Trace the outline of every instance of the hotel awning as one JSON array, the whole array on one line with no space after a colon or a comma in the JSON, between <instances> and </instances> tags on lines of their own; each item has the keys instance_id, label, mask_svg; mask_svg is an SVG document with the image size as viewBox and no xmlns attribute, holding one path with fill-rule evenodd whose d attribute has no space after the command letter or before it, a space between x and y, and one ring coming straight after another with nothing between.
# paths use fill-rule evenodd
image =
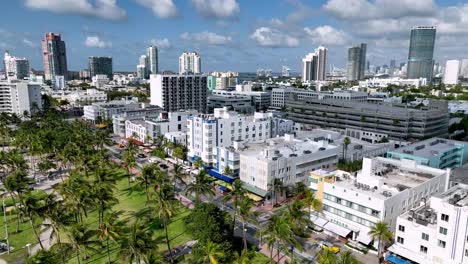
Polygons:
<instances>
[{"instance_id":1,"label":"hotel awning","mask_svg":"<svg viewBox=\"0 0 468 264\"><path fill-rule=\"evenodd\" d=\"M411 262L405 260L394 255L389 255L386 259L386 260L395 264L411 264Z\"/></svg>"},{"instance_id":2,"label":"hotel awning","mask_svg":"<svg viewBox=\"0 0 468 264\"><path fill-rule=\"evenodd\" d=\"M216 178L225 182L230 183L234 182L235 179L224 175L216 171L212 170L208 170L208 174Z\"/></svg>"},{"instance_id":3,"label":"hotel awning","mask_svg":"<svg viewBox=\"0 0 468 264\"><path fill-rule=\"evenodd\" d=\"M323 227L327 230L332 232L338 235L343 237L347 237L352 231L344 227L338 225L331 222L327 222Z\"/></svg>"},{"instance_id":4,"label":"hotel awning","mask_svg":"<svg viewBox=\"0 0 468 264\"><path fill-rule=\"evenodd\" d=\"M326 223L328 223L328 220L325 219L314 215L311 215L311 220L313 223L315 225L323 228Z\"/></svg>"},{"instance_id":5,"label":"hotel awning","mask_svg":"<svg viewBox=\"0 0 468 264\"><path fill-rule=\"evenodd\" d=\"M360 242L365 245L369 245L371 243L372 239L368 234L364 234L360 233L356 240L359 242Z\"/></svg>"}]
</instances>

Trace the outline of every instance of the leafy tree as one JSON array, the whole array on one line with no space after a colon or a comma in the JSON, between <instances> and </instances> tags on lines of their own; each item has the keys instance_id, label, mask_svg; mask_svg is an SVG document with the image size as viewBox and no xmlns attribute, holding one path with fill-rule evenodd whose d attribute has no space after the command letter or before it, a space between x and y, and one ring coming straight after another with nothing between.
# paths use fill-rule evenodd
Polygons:
<instances>
[{"instance_id":1,"label":"leafy tree","mask_svg":"<svg viewBox=\"0 0 468 264\"><path fill-rule=\"evenodd\" d=\"M305 209L305 205L302 201L295 199L294 198L293 202L287 205L284 215L289 221L291 225L291 227L293 231L296 235L303 236L304 234L304 228L308 226L312 226L312 223L310 219L310 215L307 211L303 210Z\"/></svg>"},{"instance_id":2,"label":"leafy tree","mask_svg":"<svg viewBox=\"0 0 468 264\"><path fill-rule=\"evenodd\" d=\"M40 216L42 214L42 210L44 210L44 206L42 202L43 197L39 197L31 193L28 193L22 200L22 207L21 209L29 219L30 224L34 234L42 250L44 247L41 240L38 232L34 223L35 222L35 218Z\"/></svg>"},{"instance_id":3,"label":"leafy tree","mask_svg":"<svg viewBox=\"0 0 468 264\"><path fill-rule=\"evenodd\" d=\"M224 169L223 173L224 175L228 175L228 176L233 174L233 173L232 169L228 166L227 165Z\"/></svg>"},{"instance_id":4,"label":"leafy tree","mask_svg":"<svg viewBox=\"0 0 468 264\"><path fill-rule=\"evenodd\" d=\"M182 147L176 146L178 147L175 147L172 155L176 158L176 162L178 163L179 159L184 160L186 158L186 154Z\"/></svg>"},{"instance_id":5,"label":"leafy tree","mask_svg":"<svg viewBox=\"0 0 468 264\"><path fill-rule=\"evenodd\" d=\"M238 206L238 211L242 224L243 240L244 250L247 250L246 228L246 226L247 222L256 223L256 218L259 214L259 212L251 210L255 205L253 200L247 197L243 197L240 202Z\"/></svg>"},{"instance_id":6,"label":"leafy tree","mask_svg":"<svg viewBox=\"0 0 468 264\"><path fill-rule=\"evenodd\" d=\"M157 243L152 236L152 232L146 225L142 223L137 220L127 229L123 232L124 236L121 237L118 241L119 245L119 249L118 254L122 260L127 261L130 263L140 263L142 262L147 263L149 258L154 254L157 249Z\"/></svg>"},{"instance_id":7,"label":"leafy tree","mask_svg":"<svg viewBox=\"0 0 468 264\"><path fill-rule=\"evenodd\" d=\"M221 243L231 238L231 223L229 214L218 208L215 204L207 203L201 203L196 205L194 209L184 220L186 225L187 231L193 235L194 239L198 240L202 244L206 244L209 240L217 243Z\"/></svg>"},{"instance_id":8,"label":"leafy tree","mask_svg":"<svg viewBox=\"0 0 468 264\"><path fill-rule=\"evenodd\" d=\"M61 264L61 260L59 254L55 252L48 250L40 250L33 256L29 258L26 262L26 264Z\"/></svg>"},{"instance_id":9,"label":"leafy tree","mask_svg":"<svg viewBox=\"0 0 468 264\"><path fill-rule=\"evenodd\" d=\"M305 192L303 199L301 200L308 209L308 213L310 217L311 213L312 208L313 210L318 212L322 210L323 205L321 201L316 198L313 192L309 189Z\"/></svg>"},{"instance_id":10,"label":"leafy tree","mask_svg":"<svg viewBox=\"0 0 468 264\"><path fill-rule=\"evenodd\" d=\"M323 249L321 253L318 256L317 264L338 264L338 257L332 252L328 249Z\"/></svg>"},{"instance_id":11,"label":"leafy tree","mask_svg":"<svg viewBox=\"0 0 468 264\"><path fill-rule=\"evenodd\" d=\"M171 263L175 262L174 261L171 248L170 243L168 232L168 226L171 219L176 211L176 204L177 200L175 198L175 194L172 185L166 184L160 186L156 186L154 201L154 210L155 214L162 222L164 227L165 233L165 241L169 252Z\"/></svg>"},{"instance_id":12,"label":"leafy tree","mask_svg":"<svg viewBox=\"0 0 468 264\"><path fill-rule=\"evenodd\" d=\"M265 241L270 251L270 263L274 262L273 261L273 251L276 246L277 252L277 263L280 259L280 249L286 252L288 251L288 245L292 244L298 248L302 247L294 237L292 227L287 218L276 215L273 215L265 227L261 229L260 234L263 241Z\"/></svg>"},{"instance_id":13,"label":"leafy tree","mask_svg":"<svg viewBox=\"0 0 468 264\"><path fill-rule=\"evenodd\" d=\"M222 247L222 245L211 241L208 241L203 247L203 258L201 259L202 263L205 263L209 261L210 264L218 264L218 258L220 258L224 257L225 253Z\"/></svg>"},{"instance_id":14,"label":"leafy tree","mask_svg":"<svg viewBox=\"0 0 468 264\"><path fill-rule=\"evenodd\" d=\"M379 261L382 253L382 245L386 243L391 242L393 238L393 234L389 231L388 225L384 222L381 221L374 224L368 234L373 238L373 239L378 241L378 253Z\"/></svg>"},{"instance_id":15,"label":"leafy tree","mask_svg":"<svg viewBox=\"0 0 468 264\"><path fill-rule=\"evenodd\" d=\"M112 212L105 214L102 222L98 228L98 232L97 236L101 243L105 241L106 249L107 253L108 263L111 263L110 254L110 250L109 241L113 241L116 242L121 236L125 226L124 222L119 220L121 212Z\"/></svg>"}]
</instances>

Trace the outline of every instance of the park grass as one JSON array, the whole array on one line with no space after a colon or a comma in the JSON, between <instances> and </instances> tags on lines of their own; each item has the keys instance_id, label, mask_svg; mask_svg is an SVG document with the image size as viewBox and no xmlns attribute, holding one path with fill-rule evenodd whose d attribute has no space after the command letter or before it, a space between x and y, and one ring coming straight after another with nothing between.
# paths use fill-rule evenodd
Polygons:
<instances>
[{"instance_id":1,"label":"park grass","mask_svg":"<svg viewBox=\"0 0 468 264\"><path fill-rule=\"evenodd\" d=\"M255 252L255 254L251 261L251 264L269 264L270 262L270 261L269 257L265 256L263 253L259 252ZM276 263L274 260L273 263Z\"/></svg>"}]
</instances>

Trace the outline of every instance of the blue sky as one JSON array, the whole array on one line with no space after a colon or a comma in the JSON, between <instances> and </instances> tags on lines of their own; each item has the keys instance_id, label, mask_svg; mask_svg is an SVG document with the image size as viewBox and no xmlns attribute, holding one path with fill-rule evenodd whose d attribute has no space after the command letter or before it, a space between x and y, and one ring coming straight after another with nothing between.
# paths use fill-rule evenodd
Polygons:
<instances>
[{"instance_id":1,"label":"blue sky","mask_svg":"<svg viewBox=\"0 0 468 264\"><path fill-rule=\"evenodd\" d=\"M194 50L202 55L202 70L207 71L221 70L254 71L258 68L270 68L278 72L284 64L298 72L301 66L301 58L321 44L329 49L329 65L344 67L348 47L359 42L368 42L368 58L372 64L388 64L391 58L403 63L407 55L409 30L414 25L437 25L436 61L443 63L448 59L468 58L468 4L461 1L449 0L444 1L426 0L9 0L2 3L2 15L0 19L0 49L8 50L16 56L30 58L32 68L43 69L40 42L45 32L61 33L66 42L69 70L79 70L87 67L87 56L113 56L115 70L135 70L138 58L149 44L156 44L160 49L160 70L177 70L178 55L185 50Z\"/></svg>"}]
</instances>

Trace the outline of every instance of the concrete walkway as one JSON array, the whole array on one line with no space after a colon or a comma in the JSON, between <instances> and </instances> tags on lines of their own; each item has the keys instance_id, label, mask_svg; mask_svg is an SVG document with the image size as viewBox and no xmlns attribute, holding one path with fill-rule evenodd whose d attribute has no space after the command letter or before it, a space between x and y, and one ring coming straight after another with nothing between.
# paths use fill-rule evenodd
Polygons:
<instances>
[{"instance_id":1,"label":"concrete walkway","mask_svg":"<svg viewBox=\"0 0 468 264\"><path fill-rule=\"evenodd\" d=\"M50 249L53 244L55 243L54 239L50 239L51 233L52 233L52 229L51 227L47 228L46 229L44 225L41 225L41 230L40 239L45 250L46 250ZM35 255L40 249L41 251L41 246L37 242L31 249L31 255ZM48 220L47 220L43 222L48 224Z\"/></svg>"}]
</instances>

